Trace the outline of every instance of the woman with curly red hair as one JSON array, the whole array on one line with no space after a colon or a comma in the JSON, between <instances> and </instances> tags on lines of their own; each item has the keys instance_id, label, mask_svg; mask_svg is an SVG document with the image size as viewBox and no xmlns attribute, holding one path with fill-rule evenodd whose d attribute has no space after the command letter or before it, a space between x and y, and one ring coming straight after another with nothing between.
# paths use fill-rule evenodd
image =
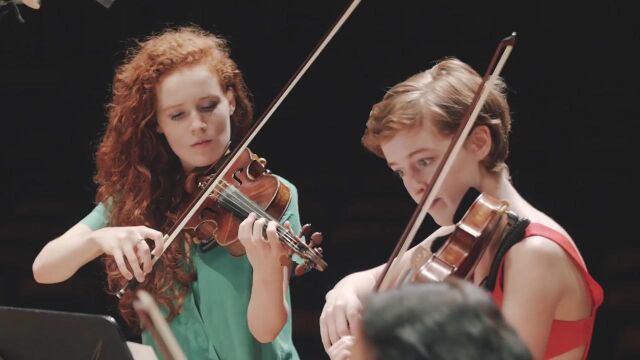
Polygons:
<instances>
[{"instance_id":1,"label":"woman with curly red hair","mask_svg":"<svg viewBox=\"0 0 640 360\"><path fill-rule=\"evenodd\" d=\"M242 75L231 58L225 40L199 29L191 27L168 30L149 38L132 49L114 77L112 100L108 107L108 124L96 156L97 206L92 212L62 235L47 244L33 262L34 279L42 283L56 283L68 279L82 266L98 256L103 256L108 277L108 291L114 294L135 277L141 287L153 294L165 313L180 344L189 358L208 359L298 359L291 338L291 320L289 316L288 266L280 266L280 257L288 252L279 241L275 222L268 222L265 239L262 230L266 222L252 214L242 222L237 235L246 250L246 256L232 257L222 246L206 252L201 251L195 238L178 237L159 259L152 270L151 255L159 255L164 245L161 230L167 219L167 214L181 201L184 178L190 171L216 163L245 133L252 119L253 109ZM291 190L291 200L280 222L290 224L292 231L299 232L300 226L295 186L280 178ZM138 320L132 306L133 295L130 290L120 300L119 309L128 325L138 326ZM156 346L148 333L142 333L143 342ZM156 244L152 251L145 239Z\"/></svg>"}]
</instances>

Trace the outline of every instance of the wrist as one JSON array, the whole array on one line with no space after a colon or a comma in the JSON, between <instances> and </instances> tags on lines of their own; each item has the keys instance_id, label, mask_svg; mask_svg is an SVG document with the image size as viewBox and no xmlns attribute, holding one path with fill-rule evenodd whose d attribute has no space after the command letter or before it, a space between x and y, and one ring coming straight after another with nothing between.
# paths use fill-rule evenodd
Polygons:
<instances>
[{"instance_id":1,"label":"wrist","mask_svg":"<svg viewBox=\"0 0 640 360\"><path fill-rule=\"evenodd\" d=\"M96 235L97 230L90 233L86 242L91 252L91 253L95 255L95 257L99 256L105 253Z\"/></svg>"},{"instance_id":2,"label":"wrist","mask_svg":"<svg viewBox=\"0 0 640 360\"><path fill-rule=\"evenodd\" d=\"M268 281L274 279L276 279L281 282L283 275L283 267L278 264L273 265L262 265L264 266L253 267L253 276L254 280L264 281Z\"/></svg>"}]
</instances>

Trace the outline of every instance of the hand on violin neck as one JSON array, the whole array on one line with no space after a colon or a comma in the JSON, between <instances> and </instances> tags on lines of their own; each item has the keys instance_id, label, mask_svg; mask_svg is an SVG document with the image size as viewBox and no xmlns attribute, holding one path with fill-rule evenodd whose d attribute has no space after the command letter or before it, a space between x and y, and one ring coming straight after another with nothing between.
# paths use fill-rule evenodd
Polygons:
<instances>
[{"instance_id":1,"label":"hand on violin neck","mask_svg":"<svg viewBox=\"0 0 640 360\"><path fill-rule=\"evenodd\" d=\"M281 257L289 255L289 249L281 242L277 231L279 224L274 221L268 221L264 218L260 218L254 213L250 213L248 217L240 224L238 231L238 238L246 250L246 255L254 270L254 275L256 271L265 272L270 274L274 272L282 273ZM284 225L290 232L290 226Z\"/></svg>"}]
</instances>

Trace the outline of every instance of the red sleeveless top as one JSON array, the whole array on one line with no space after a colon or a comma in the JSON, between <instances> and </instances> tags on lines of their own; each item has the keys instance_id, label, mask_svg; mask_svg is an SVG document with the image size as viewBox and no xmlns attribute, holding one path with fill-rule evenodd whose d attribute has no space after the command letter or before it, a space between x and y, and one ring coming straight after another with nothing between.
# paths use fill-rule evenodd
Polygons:
<instances>
[{"instance_id":1,"label":"red sleeveless top","mask_svg":"<svg viewBox=\"0 0 640 360\"><path fill-rule=\"evenodd\" d=\"M594 324L596 311L603 301L603 290L599 284L591 277L578 251L572 243L562 234L544 225L537 223L532 223L527 227L523 238L534 236L541 236L550 240L560 245L573 261L579 270L587 285L591 297L592 307L591 313L589 317L579 320L571 321L553 320L544 357L546 359L560 355L582 345L585 345L583 359L586 359L590 345ZM505 257L503 257L497 274L496 285L492 293L492 296L497 305L501 307L503 302L503 297L502 280Z\"/></svg>"}]
</instances>

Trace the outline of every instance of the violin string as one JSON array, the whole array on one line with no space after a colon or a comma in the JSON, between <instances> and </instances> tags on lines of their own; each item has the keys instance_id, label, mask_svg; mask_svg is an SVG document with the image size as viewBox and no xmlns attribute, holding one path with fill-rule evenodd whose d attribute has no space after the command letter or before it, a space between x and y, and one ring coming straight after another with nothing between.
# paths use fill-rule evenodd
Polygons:
<instances>
[{"instance_id":1,"label":"violin string","mask_svg":"<svg viewBox=\"0 0 640 360\"><path fill-rule=\"evenodd\" d=\"M253 211L267 219L275 221L272 217L242 193L236 188L225 181L221 179L221 184L217 184L214 188L215 194L219 196L219 202L235 211L243 217L248 216L249 212ZM276 229L279 235L279 239L289 246L293 250L304 258L311 260L317 256L316 252L311 252L305 243L299 241L291 235L289 231L277 222Z\"/></svg>"},{"instance_id":2,"label":"violin string","mask_svg":"<svg viewBox=\"0 0 640 360\"><path fill-rule=\"evenodd\" d=\"M293 238L290 234L288 230L280 225L276 220L267 213L256 204L248 198L236 188L232 186L230 186L226 189L227 193L221 195L224 196L226 194L232 198L235 198L236 202L231 203L241 207L244 205L246 213L244 216L248 216L248 212L252 211L268 220L272 221L276 221L276 230L280 237L284 237L285 242L289 244L290 247L295 246L297 247L293 250L299 250L297 244L298 244L297 239Z\"/></svg>"},{"instance_id":3,"label":"violin string","mask_svg":"<svg viewBox=\"0 0 640 360\"><path fill-rule=\"evenodd\" d=\"M275 219L268 214L255 203L249 199L236 188L229 184L225 181L221 179L221 184L216 185L215 189L217 194L220 198L219 202L224 205L231 208L242 216L247 217L249 212L253 211L257 214L269 220L275 221ZM301 253L307 249L300 249L300 243L297 239L293 237L287 229L283 227L277 222L277 225L276 229L282 241L287 243L292 250L296 250Z\"/></svg>"},{"instance_id":4,"label":"violin string","mask_svg":"<svg viewBox=\"0 0 640 360\"><path fill-rule=\"evenodd\" d=\"M219 198L219 202L244 217L246 217L252 211L264 218L270 220L274 221L276 220L267 213L256 204L234 187L222 179L214 188L214 192ZM289 247L298 252L302 252L307 249L300 249L300 245L297 239L292 236L289 231L277 222L276 229L281 240L289 245Z\"/></svg>"}]
</instances>

